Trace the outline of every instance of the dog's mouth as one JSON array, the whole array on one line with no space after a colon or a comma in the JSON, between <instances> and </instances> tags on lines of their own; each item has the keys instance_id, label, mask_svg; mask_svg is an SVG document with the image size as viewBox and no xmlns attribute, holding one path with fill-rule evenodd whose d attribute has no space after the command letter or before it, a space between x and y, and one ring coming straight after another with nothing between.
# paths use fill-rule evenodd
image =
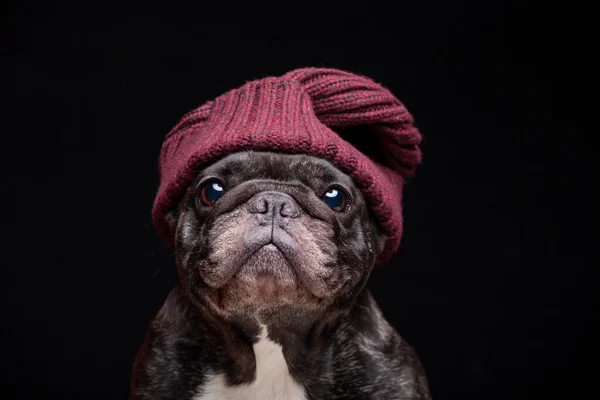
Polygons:
<instances>
[{"instance_id":1,"label":"dog's mouth","mask_svg":"<svg viewBox=\"0 0 600 400\"><path fill-rule=\"evenodd\" d=\"M296 281L297 276L284 249L272 242L269 242L257 248L243 263L238 270L236 277L245 280L257 280L261 281L266 279L271 280L275 283L279 282L283 284L289 284Z\"/></svg>"},{"instance_id":2,"label":"dog's mouth","mask_svg":"<svg viewBox=\"0 0 600 400\"><path fill-rule=\"evenodd\" d=\"M297 245L290 233L278 227L267 227L266 226L253 228L245 232L244 237L245 256L241 259L239 268L242 270L255 268L261 271L271 271L275 272L281 269L293 269L294 258L294 254L297 250Z\"/></svg>"},{"instance_id":3,"label":"dog's mouth","mask_svg":"<svg viewBox=\"0 0 600 400\"><path fill-rule=\"evenodd\" d=\"M211 262L202 265L201 278L206 286L226 294L228 299L249 304L295 304L301 298L306 304L320 302L324 299L329 299L343 281L336 279L340 273L333 266L337 255L330 238L323 233L330 233L324 222L306 218L304 220L263 223L256 223L255 217L249 218L243 217L238 223L225 219L215 232L210 258Z\"/></svg>"},{"instance_id":4,"label":"dog's mouth","mask_svg":"<svg viewBox=\"0 0 600 400\"><path fill-rule=\"evenodd\" d=\"M263 253L267 254L272 257L280 256L284 258L286 258L285 254L280 250L278 246L271 242L270 242L257 249L254 253L253 256L260 252Z\"/></svg>"}]
</instances>

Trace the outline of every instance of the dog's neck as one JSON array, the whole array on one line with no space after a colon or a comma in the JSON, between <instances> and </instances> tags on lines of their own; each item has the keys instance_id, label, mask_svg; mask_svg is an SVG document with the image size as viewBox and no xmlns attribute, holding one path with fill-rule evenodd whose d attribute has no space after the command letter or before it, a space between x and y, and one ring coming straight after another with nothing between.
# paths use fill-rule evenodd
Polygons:
<instances>
[{"instance_id":1,"label":"dog's neck","mask_svg":"<svg viewBox=\"0 0 600 400\"><path fill-rule=\"evenodd\" d=\"M215 352L211 356L219 360L219 364L227 366L225 373L229 382L233 384L240 384L250 382L254 379L257 361L254 346L261 340L267 340L281 347L289 372L299 382L319 369L318 365L334 344L336 335L342 325L348 323L351 312L341 313L330 313L311 319L304 315L291 315L287 313L269 314L266 318L240 317L231 322L213 314L208 307L191 303L181 289L176 289L180 297L180 302L185 308L186 319L194 324L186 324L187 335L204 346L205 351ZM358 307L364 296L361 294L351 309Z\"/></svg>"}]
</instances>

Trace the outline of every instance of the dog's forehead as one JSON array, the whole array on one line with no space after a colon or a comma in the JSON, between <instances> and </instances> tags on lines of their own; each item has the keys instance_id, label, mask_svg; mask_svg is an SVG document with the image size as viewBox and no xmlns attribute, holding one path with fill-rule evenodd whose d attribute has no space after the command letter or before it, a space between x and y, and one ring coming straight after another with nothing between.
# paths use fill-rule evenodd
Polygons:
<instances>
[{"instance_id":1,"label":"dog's forehead","mask_svg":"<svg viewBox=\"0 0 600 400\"><path fill-rule=\"evenodd\" d=\"M284 181L299 181L312 183L316 181L325 182L336 182L352 188L354 187L352 179L326 160L303 154L287 154L268 152L255 152L250 151L231 154L209 166L202 171L201 176L218 176L225 180L232 179L246 180L255 179L274 179Z\"/></svg>"}]
</instances>

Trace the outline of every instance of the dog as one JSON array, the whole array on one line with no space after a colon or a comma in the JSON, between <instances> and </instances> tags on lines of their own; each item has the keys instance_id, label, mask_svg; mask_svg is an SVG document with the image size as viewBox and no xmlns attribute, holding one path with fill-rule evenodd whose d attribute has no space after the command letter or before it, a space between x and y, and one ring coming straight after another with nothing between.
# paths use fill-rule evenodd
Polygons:
<instances>
[{"instance_id":1,"label":"dog","mask_svg":"<svg viewBox=\"0 0 600 400\"><path fill-rule=\"evenodd\" d=\"M179 281L152 322L134 363L130 399L230 400L321 399L431 399L427 378L417 355L386 320L365 284L386 241L362 194L351 178L327 160L304 154L284 154L266 151L240 151L223 157L200 171L181 200L165 217L173 238Z\"/></svg>"}]
</instances>

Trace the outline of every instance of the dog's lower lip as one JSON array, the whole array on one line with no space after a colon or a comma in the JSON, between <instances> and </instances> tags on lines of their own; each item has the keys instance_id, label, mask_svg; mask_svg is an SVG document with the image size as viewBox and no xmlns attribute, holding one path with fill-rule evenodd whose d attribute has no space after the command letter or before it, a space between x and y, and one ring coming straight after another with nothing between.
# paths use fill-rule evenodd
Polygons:
<instances>
[{"instance_id":1,"label":"dog's lower lip","mask_svg":"<svg viewBox=\"0 0 600 400\"><path fill-rule=\"evenodd\" d=\"M276 245L274 243L270 242L270 243L265 244L257 248L254 253L261 252L273 252L282 253L283 255L283 251Z\"/></svg>"},{"instance_id":2,"label":"dog's lower lip","mask_svg":"<svg viewBox=\"0 0 600 400\"><path fill-rule=\"evenodd\" d=\"M256 252L273 253L277 253L287 259L285 252L281 250L278 246L271 242L264 245L259 248L258 248Z\"/></svg>"}]
</instances>

